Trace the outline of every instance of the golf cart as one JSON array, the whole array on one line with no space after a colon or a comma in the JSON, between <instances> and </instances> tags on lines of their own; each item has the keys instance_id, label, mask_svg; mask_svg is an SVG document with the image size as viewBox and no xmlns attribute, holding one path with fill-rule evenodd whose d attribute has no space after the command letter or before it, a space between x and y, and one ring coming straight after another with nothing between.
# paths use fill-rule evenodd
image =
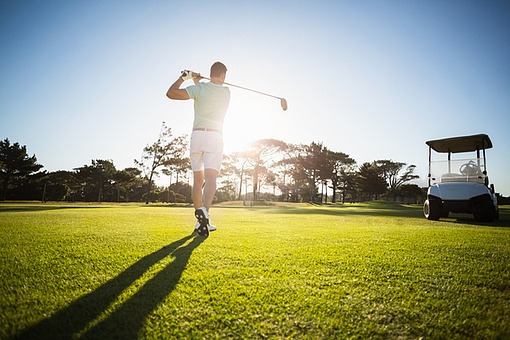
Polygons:
<instances>
[{"instance_id":1,"label":"golf cart","mask_svg":"<svg viewBox=\"0 0 510 340\"><path fill-rule=\"evenodd\" d=\"M427 199L424 204L423 211L426 218L430 220L438 220L442 217L448 217L449 213L464 213L473 214L475 220L489 222L500 217L493 183L489 185L486 167L486 149L492 148L492 143L488 135L484 134L475 135L449 138L427 141L426 143L429 147L429 166ZM432 161L432 150L439 153L447 154L447 160ZM452 159L453 154L463 154L456 157Z\"/></svg>"}]
</instances>

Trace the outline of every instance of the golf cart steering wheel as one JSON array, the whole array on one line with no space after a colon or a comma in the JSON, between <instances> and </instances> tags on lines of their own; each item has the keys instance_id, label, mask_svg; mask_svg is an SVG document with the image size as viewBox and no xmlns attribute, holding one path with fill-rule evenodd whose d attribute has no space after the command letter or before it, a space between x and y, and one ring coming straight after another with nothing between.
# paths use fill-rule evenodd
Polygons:
<instances>
[{"instance_id":1,"label":"golf cart steering wheel","mask_svg":"<svg viewBox=\"0 0 510 340\"><path fill-rule=\"evenodd\" d=\"M480 168L476 165L474 161L469 161L469 162L462 165L461 166L459 170L461 174L465 175L466 176L476 176L480 174Z\"/></svg>"}]
</instances>

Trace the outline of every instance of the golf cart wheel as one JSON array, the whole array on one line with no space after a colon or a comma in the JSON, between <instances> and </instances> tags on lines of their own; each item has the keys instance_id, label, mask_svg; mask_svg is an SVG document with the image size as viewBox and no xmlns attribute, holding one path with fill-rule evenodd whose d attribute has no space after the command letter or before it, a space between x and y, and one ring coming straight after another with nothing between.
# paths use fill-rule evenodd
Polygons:
<instances>
[{"instance_id":1,"label":"golf cart wheel","mask_svg":"<svg viewBox=\"0 0 510 340\"><path fill-rule=\"evenodd\" d=\"M442 205L441 201L434 199L427 199L424 204L423 207L423 212L425 217L429 220L439 220L440 217L442 213Z\"/></svg>"},{"instance_id":2,"label":"golf cart wheel","mask_svg":"<svg viewBox=\"0 0 510 340\"><path fill-rule=\"evenodd\" d=\"M476 200L478 201L474 202L473 211L474 218L478 221L485 222L491 222L496 218L498 214L491 200Z\"/></svg>"}]
</instances>

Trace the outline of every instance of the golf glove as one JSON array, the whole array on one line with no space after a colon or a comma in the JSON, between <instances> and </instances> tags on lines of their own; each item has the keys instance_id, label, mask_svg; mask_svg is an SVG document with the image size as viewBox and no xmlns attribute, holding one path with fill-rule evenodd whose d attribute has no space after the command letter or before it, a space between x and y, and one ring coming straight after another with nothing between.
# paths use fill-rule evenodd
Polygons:
<instances>
[{"instance_id":1,"label":"golf glove","mask_svg":"<svg viewBox=\"0 0 510 340\"><path fill-rule=\"evenodd\" d=\"M193 72L189 70L184 70L183 72L182 70L182 75L181 75L183 80L185 81L193 78Z\"/></svg>"}]
</instances>

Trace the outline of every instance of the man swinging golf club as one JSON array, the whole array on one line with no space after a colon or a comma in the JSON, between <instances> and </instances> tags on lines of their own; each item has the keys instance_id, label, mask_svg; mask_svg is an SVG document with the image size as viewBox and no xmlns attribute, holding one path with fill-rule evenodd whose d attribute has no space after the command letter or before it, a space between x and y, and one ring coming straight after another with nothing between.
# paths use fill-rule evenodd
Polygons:
<instances>
[{"instance_id":1,"label":"man swinging golf club","mask_svg":"<svg viewBox=\"0 0 510 340\"><path fill-rule=\"evenodd\" d=\"M220 62L215 62L210 68L210 82L199 82L203 78L200 74L185 70L181 75L171 86L166 94L168 98L176 100L194 99L194 120L190 143L190 157L194 180L193 183L192 196L197 223L195 228L199 235L207 237L212 230L217 229L210 225L209 212L216 190L216 180L221 168L223 153L223 138L222 134L224 118L228 109L230 98L230 91L228 87L223 86L227 70L226 66ZM180 88L184 81L192 79L195 84L182 89Z\"/></svg>"}]
</instances>

